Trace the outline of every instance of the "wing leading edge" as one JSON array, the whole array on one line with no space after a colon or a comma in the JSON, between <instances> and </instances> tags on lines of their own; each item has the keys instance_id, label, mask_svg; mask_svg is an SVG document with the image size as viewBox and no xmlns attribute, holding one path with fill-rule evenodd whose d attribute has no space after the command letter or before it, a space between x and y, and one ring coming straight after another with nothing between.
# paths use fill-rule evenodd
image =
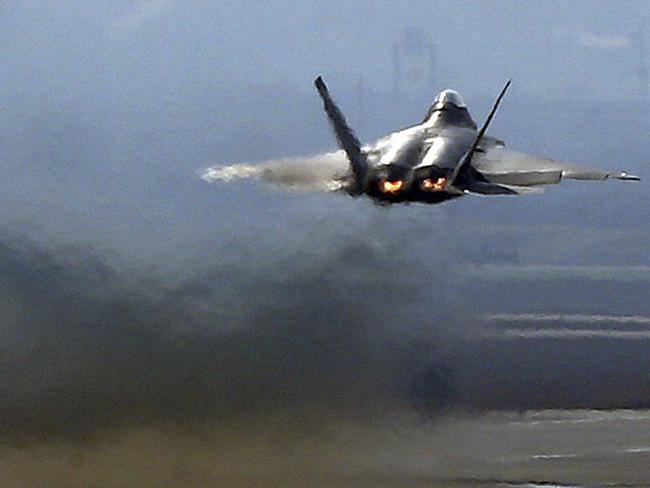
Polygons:
<instances>
[{"instance_id":1,"label":"wing leading edge","mask_svg":"<svg viewBox=\"0 0 650 488\"><path fill-rule=\"evenodd\" d=\"M530 186L554 184L560 183L564 179L600 181L610 179L615 179L629 181L637 181L641 179L637 176L631 175L625 171L613 172L574 165L550 159L536 157L509 150L501 146L494 145L484 152L476 155L473 161L473 167L487 182L498 185L508 185L526 187Z\"/></svg>"}]
</instances>

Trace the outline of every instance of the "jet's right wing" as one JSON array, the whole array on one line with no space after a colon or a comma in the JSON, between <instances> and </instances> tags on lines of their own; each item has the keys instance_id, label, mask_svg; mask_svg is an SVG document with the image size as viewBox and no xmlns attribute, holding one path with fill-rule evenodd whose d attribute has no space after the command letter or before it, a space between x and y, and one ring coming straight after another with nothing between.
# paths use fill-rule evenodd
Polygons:
<instances>
[{"instance_id":1,"label":"jet's right wing","mask_svg":"<svg viewBox=\"0 0 650 488\"><path fill-rule=\"evenodd\" d=\"M641 179L637 176L631 175L624 171L618 172L612 172L569 164L561 161L537 157L512 151L500 145L491 145L482 152L475 155L472 162L472 166L487 182L498 185L525 187L560 183L563 179L586 180L592 180L597 181L609 179L630 180L635 181ZM469 191L474 191L471 187Z\"/></svg>"}]
</instances>

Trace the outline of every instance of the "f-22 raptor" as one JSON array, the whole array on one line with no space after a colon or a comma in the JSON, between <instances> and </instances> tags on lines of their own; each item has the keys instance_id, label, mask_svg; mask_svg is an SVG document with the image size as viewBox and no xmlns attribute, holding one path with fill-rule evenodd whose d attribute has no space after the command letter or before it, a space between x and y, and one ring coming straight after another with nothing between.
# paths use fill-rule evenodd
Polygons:
<instances>
[{"instance_id":1,"label":"f-22 raptor","mask_svg":"<svg viewBox=\"0 0 650 488\"><path fill-rule=\"evenodd\" d=\"M558 183L564 179L587 180L604 180L612 178L625 181L641 179L624 171L615 173L569 165L562 162L530 156L505 150L504 142L487 134L487 130L510 84L510 79L505 85L480 129L472 118L462 98L455 90L445 90L440 92L421 123L387 135L371 145L363 146L347 123L340 109L333 100L321 76L315 78L315 84L340 147L346 154L349 164L349 173L341 180L341 188L354 196L366 195L379 203L393 203L414 202L437 203L469 194L496 195L516 195L530 192L534 186Z\"/></svg>"}]
</instances>

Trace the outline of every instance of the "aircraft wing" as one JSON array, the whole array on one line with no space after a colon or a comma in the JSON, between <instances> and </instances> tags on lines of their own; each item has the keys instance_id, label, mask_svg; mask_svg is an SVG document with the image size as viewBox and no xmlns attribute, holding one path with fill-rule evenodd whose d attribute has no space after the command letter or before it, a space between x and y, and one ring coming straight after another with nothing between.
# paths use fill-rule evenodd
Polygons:
<instances>
[{"instance_id":1,"label":"aircraft wing","mask_svg":"<svg viewBox=\"0 0 650 488\"><path fill-rule=\"evenodd\" d=\"M608 179L631 180L639 180L639 177L631 175L624 171L612 172L573 165L560 161L532 156L510 150L497 143L484 147L482 152L476 153L472 161L472 168L478 172L487 182L498 185L525 187L560 183L564 179L587 180L604 180ZM473 187L468 190L474 191Z\"/></svg>"}]
</instances>

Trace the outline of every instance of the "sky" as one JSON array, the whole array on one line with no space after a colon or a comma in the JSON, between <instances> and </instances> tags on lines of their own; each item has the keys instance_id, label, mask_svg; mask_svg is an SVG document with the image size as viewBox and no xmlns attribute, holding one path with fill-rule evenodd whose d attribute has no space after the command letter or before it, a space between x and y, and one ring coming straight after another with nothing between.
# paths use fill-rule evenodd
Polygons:
<instances>
[{"instance_id":1,"label":"sky","mask_svg":"<svg viewBox=\"0 0 650 488\"><path fill-rule=\"evenodd\" d=\"M568 96L590 99L632 99L638 92L639 39L650 18L645 1L528 1L502 0L486 2L458 1L413 1L405 9L402 2L336 1L322 3L286 2L222 2L165 0L68 2L63 9L58 2L47 1L4 1L1 12L5 91L33 88L91 93L97 90L154 90L169 94L199 86L224 87L278 82L308 92L312 78L319 73L342 84L353 86L361 76L367 85L382 90L391 86L393 48L407 30L416 30L435 47L435 81L440 86L451 86L472 94L494 93L507 77L514 78L518 90L531 96L561 98Z\"/></svg>"}]
</instances>

